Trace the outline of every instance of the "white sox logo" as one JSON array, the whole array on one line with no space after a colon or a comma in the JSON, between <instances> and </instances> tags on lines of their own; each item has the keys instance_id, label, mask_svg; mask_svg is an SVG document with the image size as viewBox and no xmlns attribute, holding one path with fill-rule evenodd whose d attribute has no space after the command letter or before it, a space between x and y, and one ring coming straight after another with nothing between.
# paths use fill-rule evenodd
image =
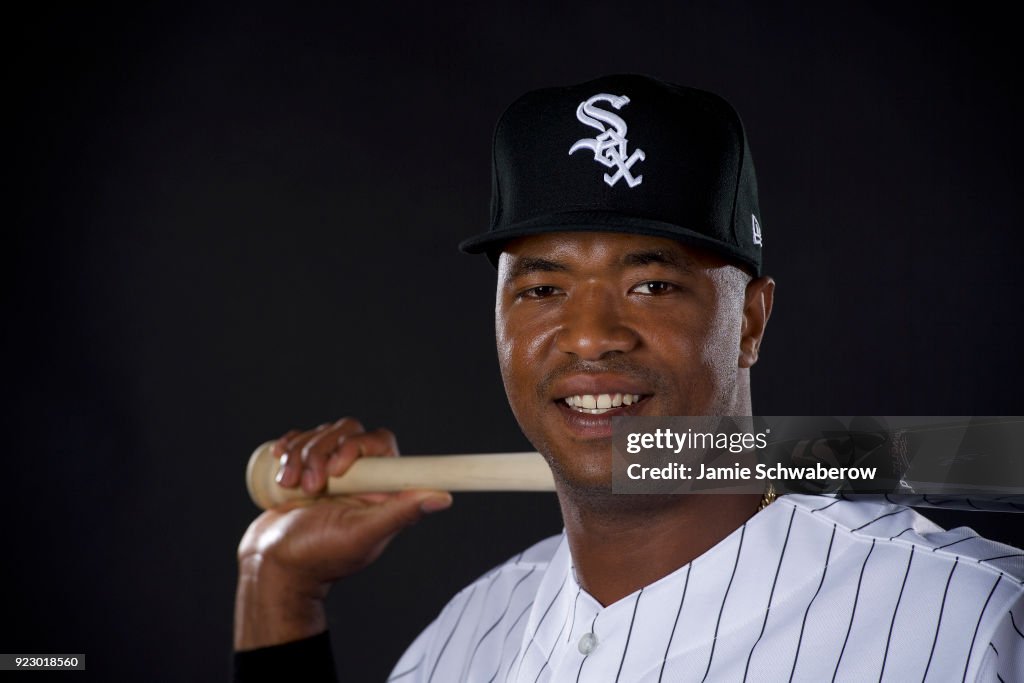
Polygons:
<instances>
[{"instance_id":1,"label":"white sox logo","mask_svg":"<svg viewBox=\"0 0 1024 683\"><path fill-rule=\"evenodd\" d=\"M642 149L637 149L629 156L627 149L628 141L626 137L627 125L621 117L613 113L595 106L597 102L606 101L617 110L631 101L625 96L616 96L602 93L598 94L579 104L576 114L579 121L602 132L596 138L584 138L576 141L569 150L570 155L580 149L591 149L594 153L594 160L609 168L618 167L614 175L604 174L604 181L610 186L614 186L620 178L624 178L631 189L642 183L643 175L633 176L630 171L635 162L645 160L645 154Z\"/></svg>"}]
</instances>

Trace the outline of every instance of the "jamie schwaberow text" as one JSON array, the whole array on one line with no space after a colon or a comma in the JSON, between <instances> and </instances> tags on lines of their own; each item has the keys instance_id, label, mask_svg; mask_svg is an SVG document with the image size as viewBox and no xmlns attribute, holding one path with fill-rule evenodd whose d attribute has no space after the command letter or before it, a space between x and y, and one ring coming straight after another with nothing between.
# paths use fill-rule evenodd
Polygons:
<instances>
[{"instance_id":1,"label":"jamie schwaberow text","mask_svg":"<svg viewBox=\"0 0 1024 683\"><path fill-rule=\"evenodd\" d=\"M693 466L676 463L671 463L658 467L647 467L634 462L627 469L627 476L634 480L805 480L813 481L866 480L875 479L877 467L825 467L819 463L808 467L792 467L759 463L752 468L735 464L731 466L718 466L714 467L699 463Z\"/></svg>"}]
</instances>

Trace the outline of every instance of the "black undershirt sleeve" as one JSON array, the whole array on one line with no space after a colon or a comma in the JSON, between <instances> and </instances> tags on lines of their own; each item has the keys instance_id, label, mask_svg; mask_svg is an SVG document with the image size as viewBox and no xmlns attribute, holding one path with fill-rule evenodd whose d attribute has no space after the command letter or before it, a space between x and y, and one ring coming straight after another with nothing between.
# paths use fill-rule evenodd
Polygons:
<instances>
[{"instance_id":1,"label":"black undershirt sleeve","mask_svg":"<svg viewBox=\"0 0 1024 683\"><path fill-rule=\"evenodd\" d=\"M278 645L244 651L235 651L232 656L232 683L282 683L294 680L301 680L307 683L337 683L335 668L329 632L325 631L317 635L307 638Z\"/></svg>"}]
</instances>

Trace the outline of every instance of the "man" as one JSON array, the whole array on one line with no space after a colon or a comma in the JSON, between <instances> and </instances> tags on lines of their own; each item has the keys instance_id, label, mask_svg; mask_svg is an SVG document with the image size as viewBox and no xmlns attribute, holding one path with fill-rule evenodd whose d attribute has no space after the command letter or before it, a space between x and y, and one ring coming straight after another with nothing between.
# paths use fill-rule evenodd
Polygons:
<instances>
[{"instance_id":1,"label":"man","mask_svg":"<svg viewBox=\"0 0 1024 683\"><path fill-rule=\"evenodd\" d=\"M462 244L467 251L486 253L497 264L496 339L502 376L511 407L524 432L551 465L565 525L564 534L533 546L459 593L398 661L390 680L419 681L1021 680L1024 597L1020 554L963 531L944 532L906 507L808 496L784 496L774 503L761 495L616 495L611 488L611 418L616 415L751 415L750 377L773 305L774 281L761 275L762 234L753 166L742 125L732 108L717 96L639 76L610 76L576 86L530 92L506 110L495 133L492 230ZM236 618L236 676L302 669L311 677L333 678L323 602L330 584L372 562L398 530L452 502L445 492L411 491L347 498L264 513L242 539ZM385 430L366 433L353 419L305 432L291 432L278 441L281 485L316 492L359 457L397 456L395 437Z\"/></svg>"}]
</instances>

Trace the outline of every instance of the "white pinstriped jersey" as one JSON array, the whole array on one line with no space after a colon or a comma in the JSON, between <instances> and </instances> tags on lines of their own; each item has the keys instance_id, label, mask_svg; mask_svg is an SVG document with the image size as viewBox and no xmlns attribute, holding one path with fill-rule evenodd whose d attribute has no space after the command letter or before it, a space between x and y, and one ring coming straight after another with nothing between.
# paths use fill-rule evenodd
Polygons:
<instances>
[{"instance_id":1,"label":"white pinstriped jersey","mask_svg":"<svg viewBox=\"0 0 1024 683\"><path fill-rule=\"evenodd\" d=\"M605 608L576 583L565 535L545 540L482 577L455 596L398 662L389 680L401 682L581 681L637 683L707 681L1024 681L1024 552L982 538L965 528L945 532L910 508L879 502L854 502L814 496L784 496L693 562Z\"/></svg>"}]
</instances>

